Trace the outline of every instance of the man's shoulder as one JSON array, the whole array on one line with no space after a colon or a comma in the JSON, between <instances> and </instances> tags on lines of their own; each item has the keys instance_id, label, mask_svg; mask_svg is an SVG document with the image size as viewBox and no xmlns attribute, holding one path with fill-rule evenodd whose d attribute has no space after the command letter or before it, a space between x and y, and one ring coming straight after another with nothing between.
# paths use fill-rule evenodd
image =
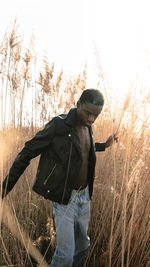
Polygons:
<instances>
[{"instance_id":1,"label":"man's shoulder","mask_svg":"<svg viewBox=\"0 0 150 267\"><path fill-rule=\"evenodd\" d=\"M53 120L57 122L58 120L58 122L62 121L66 121L66 123L70 122L71 120L73 122L75 119L76 112L76 108L71 108L73 109L70 109L68 113L64 113L60 114L52 119L55 119Z\"/></svg>"},{"instance_id":2,"label":"man's shoulder","mask_svg":"<svg viewBox=\"0 0 150 267\"><path fill-rule=\"evenodd\" d=\"M59 121L60 120L64 120L67 116L69 114L61 114L59 115L54 118L54 119Z\"/></svg>"},{"instance_id":3,"label":"man's shoulder","mask_svg":"<svg viewBox=\"0 0 150 267\"><path fill-rule=\"evenodd\" d=\"M65 119L67 118L67 114L62 114L58 115L53 118L54 124L56 128L60 127L64 127L63 126L65 123Z\"/></svg>"},{"instance_id":4,"label":"man's shoulder","mask_svg":"<svg viewBox=\"0 0 150 267\"><path fill-rule=\"evenodd\" d=\"M49 127L50 126L55 126L53 127L58 128L63 127L63 125L71 127L73 127L75 123L76 115L76 109L74 108L68 111L70 112L67 113L63 113L56 116L51 119L53 120L51 120L45 125Z\"/></svg>"},{"instance_id":5,"label":"man's shoulder","mask_svg":"<svg viewBox=\"0 0 150 267\"><path fill-rule=\"evenodd\" d=\"M63 120L67 117L67 114L60 114L55 116L45 124L45 126L48 125L54 124L58 122L58 123Z\"/></svg>"}]
</instances>

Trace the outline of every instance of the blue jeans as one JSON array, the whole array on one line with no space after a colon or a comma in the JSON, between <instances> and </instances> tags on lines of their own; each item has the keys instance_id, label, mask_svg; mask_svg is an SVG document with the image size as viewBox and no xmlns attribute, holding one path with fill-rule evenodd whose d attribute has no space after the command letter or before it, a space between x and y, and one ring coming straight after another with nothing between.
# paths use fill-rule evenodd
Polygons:
<instances>
[{"instance_id":1,"label":"blue jeans","mask_svg":"<svg viewBox=\"0 0 150 267\"><path fill-rule=\"evenodd\" d=\"M69 203L66 205L59 204L55 202L52 202L55 219L56 233L56 249L50 267L70 267L72 266L77 267L82 261L82 266L84 266L83 263L85 257L88 249L90 245L90 240L87 234L89 220L90 214L90 202L88 186L84 189L79 191L73 189Z\"/></svg>"}]
</instances>

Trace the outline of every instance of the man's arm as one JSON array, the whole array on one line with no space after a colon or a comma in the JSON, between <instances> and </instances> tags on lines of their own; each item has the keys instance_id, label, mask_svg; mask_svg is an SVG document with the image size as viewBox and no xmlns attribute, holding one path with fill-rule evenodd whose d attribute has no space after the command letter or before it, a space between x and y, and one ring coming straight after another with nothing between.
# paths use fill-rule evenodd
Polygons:
<instances>
[{"instance_id":1,"label":"man's arm","mask_svg":"<svg viewBox=\"0 0 150 267\"><path fill-rule=\"evenodd\" d=\"M2 186L2 198L4 198L12 189L18 180L19 178L30 163L30 160L41 154L50 144L55 133L55 129L54 120L53 120L47 124L43 130L38 132L32 139L26 142L24 147L20 153L17 156L11 168L10 169L9 173L4 180Z\"/></svg>"},{"instance_id":2,"label":"man's arm","mask_svg":"<svg viewBox=\"0 0 150 267\"><path fill-rule=\"evenodd\" d=\"M106 149L105 144L107 143L103 142L105 143L97 143L97 141L95 144L95 148L97 152L100 151L98 152L103 151L105 151L105 147Z\"/></svg>"},{"instance_id":3,"label":"man's arm","mask_svg":"<svg viewBox=\"0 0 150 267\"><path fill-rule=\"evenodd\" d=\"M115 142L118 142L118 136L115 134L114 134L110 136L109 137L106 141L107 142L101 143L95 143L96 152L97 151L105 151L105 149L111 146L113 146L111 145Z\"/></svg>"}]
</instances>

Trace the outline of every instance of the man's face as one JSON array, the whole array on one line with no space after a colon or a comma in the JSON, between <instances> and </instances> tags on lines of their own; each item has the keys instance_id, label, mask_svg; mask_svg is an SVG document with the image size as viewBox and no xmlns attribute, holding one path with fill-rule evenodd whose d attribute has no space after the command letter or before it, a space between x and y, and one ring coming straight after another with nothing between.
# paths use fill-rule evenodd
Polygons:
<instances>
[{"instance_id":1,"label":"man's face","mask_svg":"<svg viewBox=\"0 0 150 267\"><path fill-rule=\"evenodd\" d=\"M84 126L91 126L95 121L97 117L98 117L102 110L103 106L104 105L96 105L89 103L82 103L78 102L77 107L77 119L78 123Z\"/></svg>"}]
</instances>

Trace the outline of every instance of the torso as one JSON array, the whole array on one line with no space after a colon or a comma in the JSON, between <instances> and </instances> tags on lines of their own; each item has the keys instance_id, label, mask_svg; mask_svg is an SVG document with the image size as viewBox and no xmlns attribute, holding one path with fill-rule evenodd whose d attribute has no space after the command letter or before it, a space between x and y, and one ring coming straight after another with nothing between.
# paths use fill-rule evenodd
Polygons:
<instances>
[{"instance_id":1,"label":"torso","mask_svg":"<svg viewBox=\"0 0 150 267\"><path fill-rule=\"evenodd\" d=\"M87 184L88 164L89 166L89 155L91 143L90 142L90 136L88 127L76 127L80 140L81 149L82 157L82 162L81 169L80 169L78 177L76 177L75 182L74 189L78 189L85 188Z\"/></svg>"}]
</instances>

